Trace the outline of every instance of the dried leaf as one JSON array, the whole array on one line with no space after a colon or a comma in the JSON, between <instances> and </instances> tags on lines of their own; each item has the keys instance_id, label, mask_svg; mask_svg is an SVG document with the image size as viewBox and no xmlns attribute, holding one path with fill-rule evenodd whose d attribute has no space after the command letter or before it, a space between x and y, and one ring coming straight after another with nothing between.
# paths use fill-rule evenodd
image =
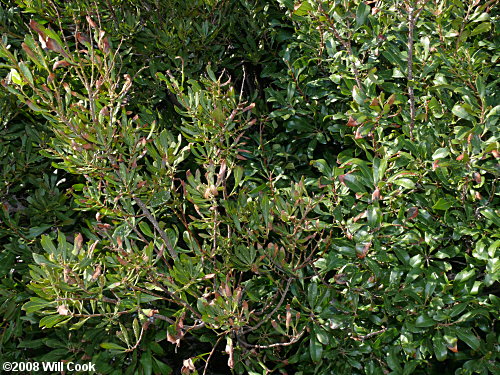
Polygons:
<instances>
[{"instance_id":1,"label":"dried leaf","mask_svg":"<svg viewBox=\"0 0 500 375\"><path fill-rule=\"evenodd\" d=\"M55 70L59 67L66 67L71 65L70 63L64 60L59 60L54 63L52 69Z\"/></svg>"},{"instance_id":2,"label":"dried leaf","mask_svg":"<svg viewBox=\"0 0 500 375\"><path fill-rule=\"evenodd\" d=\"M57 311L59 314L60 315L66 316L69 315L69 311L66 305L60 305L59 307L58 305Z\"/></svg>"},{"instance_id":3,"label":"dried leaf","mask_svg":"<svg viewBox=\"0 0 500 375\"><path fill-rule=\"evenodd\" d=\"M347 124L345 125L351 127L355 127L359 125L355 119L351 116L350 116Z\"/></svg>"}]
</instances>

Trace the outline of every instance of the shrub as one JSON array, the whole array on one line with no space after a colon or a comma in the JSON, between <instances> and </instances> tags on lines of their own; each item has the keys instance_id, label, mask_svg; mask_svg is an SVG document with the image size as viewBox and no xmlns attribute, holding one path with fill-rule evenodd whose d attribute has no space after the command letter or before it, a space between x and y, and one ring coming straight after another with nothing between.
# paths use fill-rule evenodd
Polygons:
<instances>
[{"instance_id":1,"label":"shrub","mask_svg":"<svg viewBox=\"0 0 500 375\"><path fill-rule=\"evenodd\" d=\"M363 2L285 1L197 1L189 3L167 0L136 5L117 2L51 2L49 6L18 1L22 16L11 10L2 27L14 35L5 35L0 46L3 74L2 106L18 113L3 120L5 186L2 191L3 213L0 240L4 243L1 293L4 335L15 338L1 352L6 359L90 361L96 363L99 373L206 373L385 374L434 373L446 369L457 374L497 372L498 256L498 116L497 80L498 14L492 2L464 4L455 1Z\"/></svg>"}]
</instances>

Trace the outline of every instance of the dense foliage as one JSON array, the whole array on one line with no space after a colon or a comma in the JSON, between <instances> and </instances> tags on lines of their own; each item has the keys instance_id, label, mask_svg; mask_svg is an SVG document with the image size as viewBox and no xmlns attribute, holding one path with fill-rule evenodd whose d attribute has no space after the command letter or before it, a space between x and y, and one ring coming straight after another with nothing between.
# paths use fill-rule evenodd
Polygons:
<instances>
[{"instance_id":1,"label":"dense foliage","mask_svg":"<svg viewBox=\"0 0 500 375\"><path fill-rule=\"evenodd\" d=\"M2 0L0 11L0 161L2 180L0 187L0 360L5 361L93 361L101 374L370 374L498 373L500 289L499 140L499 16L496 1L420 0L359 1L170 0L122 1Z\"/></svg>"}]
</instances>

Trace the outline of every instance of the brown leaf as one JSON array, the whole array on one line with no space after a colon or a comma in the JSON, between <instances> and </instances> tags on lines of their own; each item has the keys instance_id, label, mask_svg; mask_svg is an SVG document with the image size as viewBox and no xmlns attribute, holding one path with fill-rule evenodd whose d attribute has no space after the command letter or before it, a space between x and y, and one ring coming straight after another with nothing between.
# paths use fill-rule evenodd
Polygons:
<instances>
[{"instance_id":1,"label":"brown leaf","mask_svg":"<svg viewBox=\"0 0 500 375\"><path fill-rule=\"evenodd\" d=\"M46 45L48 49L53 51L55 52L62 53L63 51L62 47L53 39L52 38L48 38L46 41Z\"/></svg>"},{"instance_id":2,"label":"brown leaf","mask_svg":"<svg viewBox=\"0 0 500 375\"><path fill-rule=\"evenodd\" d=\"M355 127L359 125L355 119L351 116L350 116L347 124L345 125L351 127Z\"/></svg>"},{"instance_id":3,"label":"brown leaf","mask_svg":"<svg viewBox=\"0 0 500 375\"><path fill-rule=\"evenodd\" d=\"M54 63L52 69L55 70L59 67L66 67L71 65L70 63L64 60L59 60Z\"/></svg>"},{"instance_id":4,"label":"brown leaf","mask_svg":"<svg viewBox=\"0 0 500 375\"><path fill-rule=\"evenodd\" d=\"M360 129L362 128L357 128L355 133L355 137L353 138L357 139L361 139L364 137L361 134Z\"/></svg>"},{"instance_id":5,"label":"brown leaf","mask_svg":"<svg viewBox=\"0 0 500 375\"><path fill-rule=\"evenodd\" d=\"M439 166L439 159L438 159L434 161L432 165L432 170L435 171Z\"/></svg>"},{"instance_id":6,"label":"brown leaf","mask_svg":"<svg viewBox=\"0 0 500 375\"><path fill-rule=\"evenodd\" d=\"M81 250L83 241L83 237L81 233L78 233L75 237L74 241L74 245L78 252Z\"/></svg>"},{"instance_id":7,"label":"brown leaf","mask_svg":"<svg viewBox=\"0 0 500 375\"><path fill-rule=\"evenodd\" d=\"M90 42L90 41L87 36L79 32L77 32L76 35L76 37L79 43L84 44L89 44Z\"/></svg>"},{"instance_id":8,"label":"brown leaf","mask_svg":"<svg viewBox=\"0 0 500 375\"><path fill-rule=\"evenodd\" d=\"M192 358L187 359L183 360L183 366L181 370L181 374L190 374L197 370L196 369L192 360Z\"/></svg>"},{"instance_id":9,"label":"brown leaf","mask_svg":"<svg viewBox=\"0 0 500 375\"><path fill-rule=\"evenodd\" d=\"M45 38L45 32L41 29L39 24L32 19L31 21L30 19L30 24L29 24L31 28L35 31L41 36L44 38Z\"/></svg>"},{"instance_id":10,"label":"brown leaf","mask_svg":"<svg viewBox=\"0 0 500 375\"><path fill-rule=\"evenodd\" d=\"M27 54L29 56L33 59L35 60L37 59L34 52L31 50L27 44L23 42L22 44L22 48Z\"/></svg>"},{"instance_id":11,"label":"brown leaf","mask_svg":"<svg viewBox=\"0 0 500 375\"><path fill-rule=\"evenodd\" d=\"M395 99L395 94L392 94L388 99L386 103L386 104L390 106L394 103Z\"/></svg>"},{"instance_id":12,"label":"brown leaf","mask_svg":"<svg viewBox=\"0 0 500 375\"><path fill-rule=\"evenodd\" d=\"M418 207L412 207L408 210L407 215L407 220L411 220L415 219L418 215L419 211Z\"/></svg>"},{"instance_id":13,"label":"brown leaf","mask_svg":"<svg viewBox=\"0 0 500 375\"><path fill-rule=\"evenodd\" d=\"M478 172L474 172L473 174L473 178L474 180L477 184L481 183L481 176Z\"/></svg>"},{"instance_id":14,"label":"brown leaf","mask_svg":"<svg viewBox=\"0 0 500 375\"><path fill-rule=\"evenodd\" d=\"M86 19L89 24L92 28L96 28L97 26L93 20L92 20L90 16L86 16Z\"/></svg>"},{"instance_id":15,"label":"brown leaf","mask_svg":"<svg viewBox=\"0 0 500 375\"><path fill-rule=\"evenodd\" d=\"M92 281L94 281L100 276L102 268L101 265L97 265L97 267L96 267L94 272L91 278Z\"/></svg>"},{"instance_id":16,"label":"brown leaf","mask_svg":"<svg viewBox=\"0 0 500 375\"><path fill-rule=\"evenodd\" d=\"M104 37L101 41L101 43L99 43L99 47L103 52L106 56L109 53L110 49L110 45L109 41L107 37Z\"/></svg>"},{"instance_id":17,"label":"brown leaf","mask_svg":"<svg viewBox=\"0 0 500 375\"><path fill-rule=\"evenodd\" d=\"M372 201L376 201L380 200L381 197L379 188L377 187L372 194Z\"/></svg>"},{"instance_id":18,"label":"brown leaf","mask_svg":"<svg viewBox=\"0 0 500 375\"><path fill-rule=\"evenodd\" d=\"M225 350L228 355L229 355L228 362L228 367L232 369L234 368L235 361L234 360L234 352L233 343L232 339L228 338L228 341Z\"/></svg>"}]
</instances>

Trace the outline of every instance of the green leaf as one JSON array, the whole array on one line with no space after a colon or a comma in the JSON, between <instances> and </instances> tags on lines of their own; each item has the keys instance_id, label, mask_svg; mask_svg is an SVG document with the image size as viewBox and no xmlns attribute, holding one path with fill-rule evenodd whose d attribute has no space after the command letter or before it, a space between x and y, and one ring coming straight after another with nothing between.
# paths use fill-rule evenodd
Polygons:
<instances>
[{"instance_id":1,"label":"green leaf","mask_svg":"<svg viewBox=\"0 0 500 375\"><path fill-rule=\"evenodd\" d=\"M323 352L323 346L313 334L310 339L310 354L312 361L317 363L321 360Z\"/></svg>"},{"instance_id":2,"label":"green leaf","mask_svg":"<svg viewBox=\"0 0 500 375\"><path fill-rule=\"evenodd\" d=\"M99 345L104 349L112 350L117 351L124 351L127 349L123 347L114 343L106 342L102 343Z\"/></svg>"},{"instance_id":3,"label":"green leaf","mask_svg":"<svg viewBox=\"0 0 500 375\"><path fill-rule=\"evenodd\" d=\"M139 228L141 229L142 233L149 237L154 238L154 235L149 226L145 221L141 221L139 224Z\"/></svg>"},{"instance_id":4,"label":"green leaf","mask_svg":"<svg viewBox=\"0 0 500 375\"><path fill-rule=\"evenodd\" d=\"M358 85L354 85L352 91L352 95L355 102L359 105L360 105L364 104L364 95L357 86Z\"/></svg>"},{"instance_id":5,"label":"green leaf","mask_svg":"<svg viewBox=\"0 0 500 375\"><path fill-rule=\"evenodd\" d=\"M60 323L64 321L70 320L71 318L67 316L61 315L57 314L59 315L52 315L46 316L41 319L39 323L39 327L42 327L51 328Z\"/></svg>"},{"instance_id":6,"label":"green leaf","mask_svg":"<svg viewBox=\"0 0 500 375\"><path fill-rule=\"evenodd\" d=\"M150 350L147 350L147 351L143 353L140 359L140 362L142 366L144 375L151 375L152 373L152 366L153 368L152 362L152 358Z\"/></svg>"},{"instance_id":7,"label":"green leaf","mask_svg":"<svg viewBox=\"0 0 500 375\"><path fill-rule=\"evenodd\" d=\"M48 235L43 235L41 239L41 244L45 251L50 254L57 254L57 252L56 248L51 239Z\"/></svg>"},{"instance_id":8,"label":"green leaf","mask_svg":"<svg viewBox=\"0 0 500 375\"><path fill-rule=\"evenodd\" d=\"M305 1L300 4L296 6L295 6L293 14L297 16L303 16L307 14L308 12L312 10L312 6L307 2L309 1Z\"/></svg>"},{"instance_id":9,"label":"green leaf","mask_svg":"<svg viewBox=\"0 0 500 375\"><path fill-rule=\"evenodd\" d=\"M480 349L479 348L481 343L479 339L472 333L470 329L462 328L457 328L456 331L458 338L465 342L468 346L474 350Z\"/></svg>"},{"instance_id":10,"label":"green leaf","mask_svg":"<svg viewBox=\"0 0 500 375\"><path fill-rule=\"evenodd\" d=\"M52 225L40 225L42 226L31 227L29 231L28 238L33 239L37 237L48 229L52 227Z\"/></svg>"},{"instance_id":11,"label":"green leaf","mask_svg":"<svg viewBox=\"0 0 500 375\"><path fill-rule=\"evenodd\" d=\"M33 77L31 72L24 62L20 62L19 65L19 67L22 73L29 83L33 85L34 81L33 82Z\"/></svg>"},{"instance_id":12,"label":"green leaf","mask_svg":"<svg viewBox=\"0 0 500 375\"><path fill-rule=\"evenodd\" d=\"M447 210L455 205L456 201L454 198L440 198L434 205L432 208L436 210Z\"/></svg>"},{"instance_id":13,"label":"green leaf","mask_svg":"<svg viewBox=\"0 0 500 375\"><path fill-rule=\"evenodd\" d=\"M453 114L460 118L472 121L473 119L473 117L468 113L464 107L458 104L457 104L453 107L452 112Z\"/></svg>"},{"instance_id":14,"label":"green leaf","mask_svg":"<svg viewBox=\"0 0 500 375\"><path fill-rule=\"evenodd\" d=\"M473 29L470 35L470 36L474 36L488 31L491 29L491 23L489 22L483 22Z\"/></svg>"},{"instance_id":15,"label":"green leaf","mask_svg":"<svg viewBox=\"0 0 500 375\"><path fill-rule=\"evenodd\" d=\"M361 26L365 23L366 19L370 12L370 7L365 4L366 3L362 1L359 5L356 12L356 27L360 27Z\"/></svg>"},{"instance_id":16,"label":"green leaf","mask_svg":"<svg viewBox=\"0 0 500 375\"><path fill-rule=\"evenodd\" d=\"M415 326L421 328L425 328L433 326L437 323L436 322L426 314L423 314L418 317L417 318L415 322Z\"/></svg>"},{"instance_id":17,"label":"green leaf","mask_svg":"<svg viewBox=\"0 0 500 375\"><path fill-rule=\"evenodd\" d=\"M171 367L157 359L153 357L154 361L153 366L155 367L155 371L158 373L165 375L169 375L172 374L173 370Z\"/></svg>"},{"instance_id":18,"label":"green leaf","mask_svg":"<svg viewBox=\"0 0 500 375\"><path fill-rule=\"evenodd\" d=\"M31 297L29 302L25 303L22 307L22 309L26 311L27 314L29 314L40 310L50 306L54 305L55 301L47 301L41 298L35 297Z\"/></svg>"},{"instance_id":19,"label":"green leaf","mask_svg":"<svg viewBox=\"0 0 500 375\"><path fill-rule=\"evenodd\" d=\"M449 149L447 148L440 148L436 150L432 156L432 158L433 160L442 159L446 158L449 154Z\"/></svg>"},{"instance_id":20,"label":"green leaf","mask_svg":"<svg viewBox=\"0 0 500 375\"><path fill-rule=\"evenodd\" d=\"M16 84L20 86L24 85L24 82L21 77L19 73L16 69L12 68L9 75L10 79Z\"/></svg>"},{"instance_id":21,"label":"green leaf","mask_svg":"<svg viewBox=\"0 0 500 375\"><path fill-rule=\"evenodd\" d=\"M432 338L434 352L438 361L443 361L446 359L448 350L445 342L442 336L438 333Z\"/></svg>"},{"instance_id":22,"label":"green leaf","mask_svg":"<svg viewBox=\"0 0 500 375\"><path fill-rule=\"evenodd\" d=\"M401 179L395 180L394 183L395 184L399 185L408 189L413 189L415 188L415 184L411 179L403 178Z\"/></svg>"}]
</instances>

